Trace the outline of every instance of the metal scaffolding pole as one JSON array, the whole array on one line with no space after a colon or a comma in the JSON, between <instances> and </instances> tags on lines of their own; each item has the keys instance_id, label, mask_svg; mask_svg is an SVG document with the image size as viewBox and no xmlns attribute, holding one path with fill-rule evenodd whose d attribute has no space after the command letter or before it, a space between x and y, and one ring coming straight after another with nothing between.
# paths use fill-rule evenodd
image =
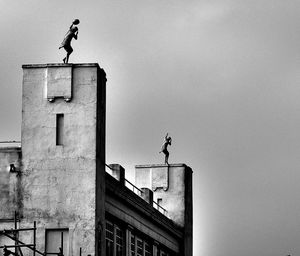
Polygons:
<instances>
[{"instance_id":1,"label":"metal scaffolding pole","mask_svg":"<svg viewBox=\"0 0 300 256\"><path fill-rule=\"evenodd\" d=\"M59 252L42 252L36 249L36 232L37 230L36 221L34 221L33 228L19 228L17 222L19 221L17 218L17 212L15 212L14 219L14 229L8 229L0 230L0 236L1 234L9 238L14 241L14 245L8 245L0 246L0 250L2 248L11 254L15 256L23 256L23 254L21 248L27 248L33 251L33 256L36 256L36 252L37 253L43 256L51 255L64 256L64 235L62 231L61 234L61 245L58 249ZM22 231L33 231L33 243L31 244L27 244L19 240L19 232L21 232ZM9 248L14 248L16 252L13 252L6 249ZM81 256L81 247L80 249L80 256Z\"/></svg>"}]
</instances>

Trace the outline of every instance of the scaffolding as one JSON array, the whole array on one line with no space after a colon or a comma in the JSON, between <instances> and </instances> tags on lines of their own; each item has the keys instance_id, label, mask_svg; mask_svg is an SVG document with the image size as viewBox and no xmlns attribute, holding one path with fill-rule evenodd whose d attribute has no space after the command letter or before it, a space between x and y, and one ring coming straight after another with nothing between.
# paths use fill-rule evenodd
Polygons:
<instances>
[{"instance_id":1,"label":"scaffolding","mask_svg":"<svg viewBox=\"0 0 300 256\"><path fill-rule=\"evenodd\" d=\"M14 228L10 229L8 229L0 230L0 235L3 235L9 238L15 242L15 244L13 245L6 245L0 246L0 249L3 249L4 255L5 256L13 255L14 256L23 256L22 248L26 248L30 249L33 253L33 256L37 254L44 256L51 255L64 256L64 252L63 243L64 241L63 232L61 232L61 244L59 248L58 247L58 252L42 252L36 249L36 232L37 228L36 225L36 221L34 221L33 226L34 227L28 228L20 228L20 219L17 218L17 214L15 211L14 218ZM25 231L32 231L33 233L33 243L28 244L23 242L19 239L19 236L20 232L24 232ZM12 251L7 248L14 248L15 252ZM80 249L80 256L81 256L81 247Z\"/></svg>"}]
</instances>

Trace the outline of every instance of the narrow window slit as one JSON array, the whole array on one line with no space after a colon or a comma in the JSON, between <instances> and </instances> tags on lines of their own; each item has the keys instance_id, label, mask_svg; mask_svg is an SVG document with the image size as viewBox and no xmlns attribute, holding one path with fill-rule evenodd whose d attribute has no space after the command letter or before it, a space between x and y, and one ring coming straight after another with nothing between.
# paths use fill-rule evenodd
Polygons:
<instances>
[{"instance_id":1,"label":"narrow window slit","mask_svg":"<svg viewBox=\"0 0 300 256\"><path fill-rule=\"evenodd\" d=\"M63 142L64 136L63 137L64 130L64 114L57 114L56 117L56 145L63 145L64 140Z\"/></svg>"}]
</instances>

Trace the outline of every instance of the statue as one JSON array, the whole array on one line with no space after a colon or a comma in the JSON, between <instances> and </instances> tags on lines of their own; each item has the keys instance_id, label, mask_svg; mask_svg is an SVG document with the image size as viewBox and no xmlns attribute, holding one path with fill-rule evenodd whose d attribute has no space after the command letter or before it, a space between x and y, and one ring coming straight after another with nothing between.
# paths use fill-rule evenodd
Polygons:
<instances>
[{"instance_id":1,"label":"statue","mask_svg":"<svg viewBox=\"0 0 300 256\"><path fill-rule=\"evenodd\" d=\"M60 46L59 49L63 48L66 50L67 54L65 58L63 60L64 63L68 63L70 54L73 52L73 48L71 46L71 42L74 37L76 41L78 37L78 28L74 25L77 25L81 22L77 19L75 19L71 25L68 32L66 34L63 41Z\"/></svg>"},{"instance_id":2,"label":"statue","mask_svg":"<svg viewBox=\"0 0 300 256\"><path fill-rule=\"evenodd\" d=\"M168 132L165 137L165 140L161 148L161 151L159 153L163 152L165 155L165 164L170 164L168 163L169 153L167 149L168 145L171 145L172 140L171 137L168 137Z\"/></svg>"}]
</instances>

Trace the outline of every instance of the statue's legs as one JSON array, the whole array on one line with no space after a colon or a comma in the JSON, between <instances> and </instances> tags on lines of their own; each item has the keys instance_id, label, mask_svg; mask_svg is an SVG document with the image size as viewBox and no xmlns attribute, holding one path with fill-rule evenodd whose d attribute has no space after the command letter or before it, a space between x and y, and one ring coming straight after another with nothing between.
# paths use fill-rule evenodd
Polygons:
<instances>
[{"instance_id":1,"label":"statue's legs","mask_svg":"<svg viewBox=\"0 0 300 256\"><path fill-rule=\"evenodd\" d=\"M66 56L63 60L64 63L68 63L69 59L69 57L73 51L72 47L70 45L69 47L65 47L66 51L67 51L67 55Z\"/></svg>"},{"instance_id":2,"label":"statue's legs","mask_svg":"<svg viewBox=\"0 0 300 256\"><path fill-rule=\"evenodd\" d=\"M165 164L169 164L168 161L169 156L169 152L167 150L163 153L165 153Z\"/></svg>"},{"instance_id":3,"label":"statue's legs","mask_svg":"<svg viewBox=\"0 0 300 256\"><path fill-rule=\"evenodd\" d=\"M66 63L68 63L70 54L68 53L66 57Z\"/></svg>"}]
</instances>

